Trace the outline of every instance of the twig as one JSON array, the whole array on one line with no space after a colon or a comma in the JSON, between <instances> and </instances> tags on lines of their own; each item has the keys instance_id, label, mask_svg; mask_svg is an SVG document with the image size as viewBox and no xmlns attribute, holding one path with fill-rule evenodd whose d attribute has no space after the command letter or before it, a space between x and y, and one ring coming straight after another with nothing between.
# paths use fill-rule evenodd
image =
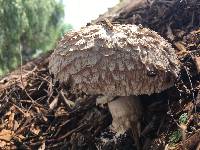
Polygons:
<instances>
[{"instance_id":1,"label":"twig","mask_svg":"<svg viewBox=\"0 0 200 150\"><path fill-rule=\"evenodd\" d=\"M196 113L196 103L195 98L193 85L188 71L185 65L184 68L186 72L190 85L190 89L192 92L193 106L191 110L190 108L190 112L189 110L188 114L190 116L193 110L194 109Z\"/></svg>"},{"instance_id":2,"label":"twig","mask_svg":"<svg viewBox=\"0 0 200 150\"><path fill-rule=\"evenodd\" d=\"M51 142L49 143L54 142L58 142L62 140L63 140L68 137L73 133L76 131L78 132L79 131L88 125L85 123L78 126L78 127L68 132L62 136L58 138L54 139L47 140L47 142Z\"/></svg>"},{"instance_id":3,"label":"twig","mask_svg":"<svg viewBox=\"0 0 200 150\"><path fill-rule=\"evenodd\" d=\"M30 99L33 103L35 102L32 98L28 93L26 89L23 81L22 72L23 71L22 66L23 62L21 61L23 60L22 55L21 45L19 45L20 55L20 76L21 84L26 94ZM32 105L32 103L28 110L29 111L31 109Z\"/></svg>"}]
</instances>

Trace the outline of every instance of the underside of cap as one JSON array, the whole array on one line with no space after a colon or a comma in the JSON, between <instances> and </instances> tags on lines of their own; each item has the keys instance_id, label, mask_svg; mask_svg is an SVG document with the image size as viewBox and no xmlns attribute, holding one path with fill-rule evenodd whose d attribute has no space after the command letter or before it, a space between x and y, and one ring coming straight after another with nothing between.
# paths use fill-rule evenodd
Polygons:
<instances>
[{"instance_id":1,"label":"underside of cap","mask_svg":"<svg viewBox=\"0 0 200 150\"><path fill-rule=\"evenodd\" d=\"M101 25L93 25L82 28L80 31L67 33L64 38L60 42L54 52L51 56L49 62L49 66L50 72L54 74L56 79L60 80L62 82L70 83L73 88L78 88L85 92L90 94L119 95L119 96L136 95L158 93L174 85L174 81L179 71L178 61L176 57L175 51L170 44L155 32L145 28L140 28L135 25L114 25L113 30L109 30Z\"/></svg>"}]
</instances>

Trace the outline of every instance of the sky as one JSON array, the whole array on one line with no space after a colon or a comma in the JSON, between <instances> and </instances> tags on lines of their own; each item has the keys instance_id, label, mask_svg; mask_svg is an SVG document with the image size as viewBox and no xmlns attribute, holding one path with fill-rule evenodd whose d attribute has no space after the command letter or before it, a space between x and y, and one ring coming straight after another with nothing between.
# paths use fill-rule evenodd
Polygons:
<instances>
[{"instance_id":1,"label":"sky","mask_svg":"<svg viewBox=\"0 0 200 150\"><path fill-rule=\"evenodd\" d=\"M85 25L93 19L95 19L101 14L102 14L107 11L107 9L112 7L115 5L120 1L118 0L63 0L63 2L65 6L65 22L68 23L72 24L72 25L74 29L79 29L80 27Z\"/></svg>"}]
</instances>

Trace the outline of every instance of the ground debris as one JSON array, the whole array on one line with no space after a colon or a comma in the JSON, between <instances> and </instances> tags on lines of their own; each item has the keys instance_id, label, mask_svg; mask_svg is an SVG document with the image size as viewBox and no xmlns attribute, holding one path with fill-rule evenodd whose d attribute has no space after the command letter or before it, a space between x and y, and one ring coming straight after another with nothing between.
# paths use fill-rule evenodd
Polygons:
<instances>
[{"instance_id":1,"label":"ground debris","mask_svg":"<svg viewBox=\"0 0 200 150\"><path fill-rule=\"evenodd\" d=\"M114 133L112 133L109 127L111 123L111 116L105 107L104 109L96 105L96 101L97 95L88 95L78 90L72 90L67 85L63 85L53 81L48 70L48 59L50 53L29 62L21 68L0 79L0 114L2 119L0 121L0 149L7 149L70 149L74 150L79 149L123 149L134 149L133 141L128 130L124 136L116 138ZM170 41L177 51L181 66L181 72L175 86L166 91L159 94L154 94L150 96L143 96L141 97L144 108L144 117L142 121L142 127L141 142L144 143L144 149L162 149L166 148L173 149L181 149L185 147L189 149L193 149L197 148L199 142L200 124L200 99L199 93L200 85L199 68L200 46L200 0L172 0L168 1L156 0L149 0L148 2L142 3L136 7L130 2L119 10L111 17L112 21L125 24L129 23L134 24L141 24L154 30ZM184 126L184 131L180 128Z\"/></svg>"}]
</instances>

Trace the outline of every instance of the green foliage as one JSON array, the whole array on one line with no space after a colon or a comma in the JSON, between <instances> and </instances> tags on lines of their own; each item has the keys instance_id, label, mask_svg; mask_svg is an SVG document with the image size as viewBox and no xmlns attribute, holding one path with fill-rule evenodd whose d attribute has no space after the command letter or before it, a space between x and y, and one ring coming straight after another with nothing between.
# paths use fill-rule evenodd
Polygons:
<instances>
[{"instance_id":1,"label":"green foliage","mask_svg":"<svg viewBox=\"0 0 200 150\"><path fill-rule=\"evenodd\" d=\"M182 137L182 134L180 129L179 129L175 131L170 135L169 139L169 143L171 144L174 144L180 141ZM187 113L183 113L183 115L182 113L178 120L178 123L181 124L187 124L188 118L188 114Z\"/></svg>"},{"instance_id":2,"label":"green foliage","mask_svg":"<svg viewBox=\"0 0 200 150\"><path fill-rule=\"evenodd\" d=\"M23 58L28 59L34 54L38 51L47 51L53 47L57 39L61 34L62 25L64 14L64 8L62 4L56 0L0 0L0 75L4 72L14 68L19 64L20 60L20 47L22 51Z\"/></svg>"},{"instance_id":3,"label":"green foliage","mask_svg":"<svg viewBox=\"0 0 200 150\"><path fill-rule=\"evenodd\" d=\"M186 124L188 120L188 114L187 113L183 113L179 118L179 124Z\"/></svg>"},{"instance_id":4,"label":"green foliage","mask_svg":"<svg viewBox=\"0 0 200 150\"><path fill-rule=\"evenodd\" d=\"M63 24L61 28L61 36L60 34L61 37L67 32L73 29L73 26L70 24Z\"/></svg>"},{"instance_id":5,"label":"green foliage","mask_svg":"<svg viewBox=\"0 0 200 150\"><path fill-rule=\"evenodd\" d=\"M182 135L180 130L177 130L175 131L171 134L169 138L169 142L170 144L174 144L180 141L182 136Z\"/></svg>"}]
</instances>

